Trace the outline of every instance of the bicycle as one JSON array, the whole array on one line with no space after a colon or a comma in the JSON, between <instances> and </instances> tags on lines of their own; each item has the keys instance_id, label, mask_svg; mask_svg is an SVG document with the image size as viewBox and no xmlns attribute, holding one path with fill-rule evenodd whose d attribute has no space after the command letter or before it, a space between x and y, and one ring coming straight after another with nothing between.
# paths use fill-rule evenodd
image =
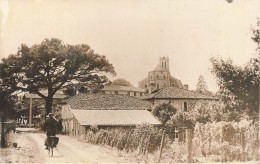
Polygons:
<instances>
[{"instance_id":1,"label":"bicycle","mask_svg":"<svg viewBox=\"0 0 260 164\"><path fill-rule=\"evenodd\" d=\"M59 138L55 136L51 136L47 138L48 153L48 155L54 156L53 155L53 148L56 147L56 146L58 143Z\"/></svg>"}]
</instances>

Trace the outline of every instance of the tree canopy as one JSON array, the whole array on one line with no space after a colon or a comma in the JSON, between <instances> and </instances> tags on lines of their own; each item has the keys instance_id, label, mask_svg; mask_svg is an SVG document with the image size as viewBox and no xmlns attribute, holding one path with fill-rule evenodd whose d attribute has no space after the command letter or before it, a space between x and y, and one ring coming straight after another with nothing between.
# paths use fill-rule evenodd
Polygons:
<instances>
[{"instance_id":1,"label":"tree canopy","mask_svg":"<svg viewBox=\"0 0 260 164\"><path fill-rule=\"evenodd\" d=\"M173 107L171 103L165 103L161 104L155 107L152 112L154 116L158 117L161 122L165 125L167 121L169 121L174 114L176 114L177 110L175 107Z\"/></svg>"},{"instance_id":2,"label":"tree canopy","mask_svg":"<svg viewBox=\"0 0 260 164\"><path fill-rule=\"evenodd\" d=\"M250 116L256 119L256 113L258 113L259 81L259 62L257 58L250 59L250 61L243 67L235 65L231 59L226 60L213 58L211 60L213 67L212 71L216 77L219 88L219 93L225 105L225 108L230 111L234 111L242 113L246 112Z\"/></svg>"},{"instance_id":3,"label":"tree canopy","mask_svg":"<svg viewBox=\"0 0 260 164\"><path fill-rule=\"evenodd\" d=\"M102 56L94 52L88 45L84 44L73 45L65 44L60 40L55 38L46 39L39 44L36 44L30 47L23 43L19 48L16 54L12 54L7 57L2 59L0 73L5 77L3 81L4 85L12 86L16 90L26 91L37 94L46 101L46 113L51 112L52 100L54 94L65 86L73 82L78 82L86 84L84 85L99 84L103 84L108 82L108 79L105 75L105 73L116 74L113 65L109 63L105 56ZM48 95L43 95L40 91L46 89L48 90Z\"/></svg>"},{"instance_id":4,"label":"tree canopy","mask_svg":"<svg viewBox=\"0 0 260 164\"><path fill-rule=\"evenodd\" d=\"M132 86L132 84L128 81L124 79L120 78L118 79L117 79L113 81L112 80L112 85L116 85L125 86Z\"/></svg>"},{"instance_id":5,"label":"tree canopy","mask_svg":"<svg viewBox=\"0 0 260 164\"><path fill-rule=\"evenodd\" d=\"M205 81L204 76L200 75L198 79L198 81L196 87L196 91L203 93L204 92L208 89L207 85Z\"/></svg>"},{"instance_id":6,"label":"tree canopy","mask_svg":"<svg viewBox=\"0 0 260 164\"><path fill-rule=\"evenodd\" d=\"M205 81L204 76L200 75L198 79L197 85L196 86L196 90L194 90L198 93L210 96L213 96L213 92L212 94L208 89L208 87Z\"/></svg>"}]
</instances>

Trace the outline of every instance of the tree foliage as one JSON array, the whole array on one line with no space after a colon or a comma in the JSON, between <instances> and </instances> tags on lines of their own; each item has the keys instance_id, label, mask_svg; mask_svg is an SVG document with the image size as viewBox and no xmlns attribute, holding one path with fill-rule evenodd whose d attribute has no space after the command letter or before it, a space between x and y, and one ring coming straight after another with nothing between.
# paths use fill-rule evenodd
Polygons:
<instances>
[{"instance_id":1,"label":"tree foliage","mask_svg":"<svg viewBox=\"0 0 260 164\"><path fill-rule=\"evenodd\" d=\"M204 78L204 76L200 75L198 79L198 81L196 87L197 87L196 90L197 91L205 92L208 88Z\"/></svg>"},{"instance_id":2,"label":"tree foliage","mask_svg":"<svg viewBox=\"0 0 260 164\"><path fill-rule=\"evenodd\" d=\"M177 110L177 109L172 106L171 103L164 103L160 105L158 105L158 106L154 108L152 112L154 116L158 117L159 119L162 123L163 124L165 125L167 121L169 121L174 114L176 114Z\"/></svg>"},{"instance_id":3,"label":"tree foliage","mask_svg":"<svg viewBox=\"0 0 260 164\"><path fill-rule=\"evenodd\" d=\"M198 79L198 82L197 83L195 92L206 95L211 96L213 96L213 93L208 90L208 87L205 81L204 76L200 75Z\"/></svg>"},{"instance_id":4,"label":"tree foliage","mask_svg":"<svg viewBox=\"0 0 260 164\"><path fill-rule=\"evenodd\" d=\"M201 101L200 104L200 106L187 112L178 111L175 115L172 116L170 120L168 120L166 124L169 128L173 129L173 127L186 127L190 129L193 129L196 123L200 123L205 124L209 122L219 122L225 120L226 120L229 118L227 114L223 109L223 104L219 102L215 102Z\"/></svg>"},{"instance_id":5,"label":"tree foliage","mask_svg":"<svg viewBox=\"0 0 260 164\"><path fill-rule=\"evenodd\" d=\"M112 85L116 85L125 86L132 86L132 84L128 81L124 79L120 78L118 79L117 79L113 81L112 80Z\"/></svg>"},{"instance_id":6,"label":"tree foliage","mask_svg":"<svg viewBox=\"0 0 260 164\"><path fill-rule=\"evenodd\" d=\"M226 60L213 58L211 60L213 67L212 71L217 79L217 83L219 87L219 93L221 97L226 109L230 111L235 111L241 113L247 113L251 118L255 119L257 112L258 114L259 80L259 63L258 59L254 58L249 61L244 67L234 65L231 59Z\"/></svg>"},{"instance_id":7,"label":"tree foliage","mask_svg":"<svg viewBox=\"0 0 260 164\"><path fill-rule=\"evenodd\" d=\"M36 44L30 47L24 44L20 46L16 54L12 54L2 60L1 67L1 74L5 77L4 84L11 86L17 90L27 91L32 93L36 93L46 101L46 111L47 113L51 112L52 100L55 93L71 82L80 82L86 85L97 84L103 84L109 81L108 80L104 73L108 73L115 74L113 65L109 63L105 56L102 56L94 52L88 45L84 44L75 45L65 44L59 39L51 38L53 39L46 39L39 44ZM48 89L48 95L43 95L40 91L44 89Z\"/></svg>"}]
</instances>

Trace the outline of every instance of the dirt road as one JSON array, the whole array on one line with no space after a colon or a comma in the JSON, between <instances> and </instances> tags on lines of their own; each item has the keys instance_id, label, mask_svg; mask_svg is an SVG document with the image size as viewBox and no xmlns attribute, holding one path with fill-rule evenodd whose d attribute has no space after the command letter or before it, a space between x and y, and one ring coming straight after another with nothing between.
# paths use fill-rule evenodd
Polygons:
<instances>
[{"instance_id":1,"label":"dirt road","mask_svg":"<svg viewBox=\"0 0 260 164\"><path fill-rule=\"evenodd\" d=\"M44 133L34 132L31 130L25 130L18 133L12 134L13 142L17 142L18 146L17 148L12 148L1 150L1 155L2 159L6 162L19 163L105 163L126 162L122 158L118 157L116 150L109 148L97 145L90 144L79 141L74 138L67 136L61 135L57 135L60 139L57 148L54 149L54 153L53 157L48 156L48 152L45 148L44 144L44 140L46 136Z\"/></svg>"}]
</instances>

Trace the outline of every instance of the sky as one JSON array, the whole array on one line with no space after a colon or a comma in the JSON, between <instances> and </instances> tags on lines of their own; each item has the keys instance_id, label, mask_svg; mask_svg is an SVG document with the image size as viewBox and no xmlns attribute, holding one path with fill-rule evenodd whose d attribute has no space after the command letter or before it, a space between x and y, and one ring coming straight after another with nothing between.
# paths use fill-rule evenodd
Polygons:
<instances>
[{"instance_id":1,"label":"sky","mask_svg":"<svg viewBox=\"0 0 260 164\"><path fill-rule=\"evenodd\" d=\"M110 79L123 78L131 82L134 86L138 87L138 82L148 76L148 72L154 70L159 61L159 57L168 56L170 61L170 71L172 76L182 81L183 84L188 84L190 89L195 89L199 75L203 75L210 91L217 91L216 79L211 72L212 67L210 61L210 57L221 57L225 59L229 58L233 59L235 64L244 66L249 59L257 56L256 47L258 46L251 40L252 34L251 28L256 26L257 17L260 17L260 0L233 0L232 4L224 0L119 0L21 0L0 0L0 17L1 21L0 36L0 58L6 57L10 54L15 53L20 45L24 43L30 46L41 42L46 38L60 38L64 43L73 44L78 44L82 43L87 44L97 53L101 55L105 55L110 62L114 65L117 76Z\"/></svg>"}]
</instances>

